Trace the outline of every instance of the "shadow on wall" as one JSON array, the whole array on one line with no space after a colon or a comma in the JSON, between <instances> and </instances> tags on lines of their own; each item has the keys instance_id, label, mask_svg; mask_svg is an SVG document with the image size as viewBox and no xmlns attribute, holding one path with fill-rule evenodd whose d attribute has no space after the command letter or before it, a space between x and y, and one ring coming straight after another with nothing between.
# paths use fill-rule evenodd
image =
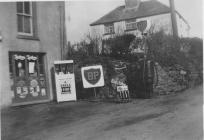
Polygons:
<instances>
[{"instance_id":1,"label":"shadow on wall","mask_svg":"<svg viewBox=\"0 0 204 140\"><path fill-rule=\"evenodd\" d=\"M56 89L55 76L54 68L53 66L50 70L51 74L51 81L53 94L53 101L57 101L57 96Z\"/></svg>"}]
</instances>

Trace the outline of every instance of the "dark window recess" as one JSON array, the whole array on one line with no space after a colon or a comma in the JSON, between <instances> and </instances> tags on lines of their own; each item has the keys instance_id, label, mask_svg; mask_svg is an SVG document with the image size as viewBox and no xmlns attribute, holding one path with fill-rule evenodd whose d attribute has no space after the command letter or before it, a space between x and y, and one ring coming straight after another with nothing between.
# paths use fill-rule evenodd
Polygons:
<instances>
[{"instance_id":1,"label":"dark window recess","mask_svg":"<svg viewBox=\"0 0 204 140\"><path fill-rule=\"evenodd\" d=\"M24 32L27 33L31 33L31 27L32 29L31 25L31 22L30 17L26 17L25 15L24 20Z\"/></svg>"},{"instance_id":2,"label":"dark window recess","mask_svg":"<svg viewBox=\"0 0 204 140\"><path fill-rule=\"evenodd\" d=\"M24 13L29 14L30 14L30 3L28 2L24 2Z\"/></svg>"},{"instance_id":3,"label":"dark window recess","mask_svg":"<svg viewBox=\"0 0 204 140\"><path fill-rule=\"evenodd\" d=\"M23 13L23 2L17 2L17 13Z\"/></svg>"},{"instance_id":4,"label":"dark window recess","mask_svg":"<svg viewBox=\"0 0 204 140\"><path fill-rule=\"evenodd\" d=\"M12 60L12 56L13 55L9 54L9 67L10 79L14 78L13 77L13 69Z\"/></svg>"},{"instance_id":5,"label":"dark window recess","mask_svg":"<svg viewBox=\"0 0 204 140\"><path fill-rule=\"evenodd\" d=\"M23 16L19 15L17 16L18 24L18 30L19 32L23 32Z\"/></svg>"},{"instance_id":6,"label":"dark window recess","mask_svg":"<svg viewBox=\"0 0 204 140\"><path fill-rule=\"evenodd\" d=\"M44 67L44 57L43 56L39 56L39 62L38 60L39 66L39 68L40 76L44 76L45 72Z\"/></svg>"}]
</instances>

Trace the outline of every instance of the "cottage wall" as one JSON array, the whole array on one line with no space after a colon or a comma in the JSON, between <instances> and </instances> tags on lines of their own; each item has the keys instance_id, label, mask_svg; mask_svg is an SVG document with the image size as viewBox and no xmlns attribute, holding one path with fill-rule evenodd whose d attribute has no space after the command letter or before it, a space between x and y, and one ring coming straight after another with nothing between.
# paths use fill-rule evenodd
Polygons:
<instances>
[{"instance_id":1,"label":"cottage wall","mask_svg":"<svg viewBox=\"0 0 204 140\"><path fill-rule=\"evenodd\" d=\"M170 13L168 13L166 14L158 15L146 17L136 19L137 21L138 22L144 20L149 20L151 24L153 31L153 32L157 32L163 29L166 34L172 34L172 26ZM114 25L115 34L119 34L128 33L135 34L137 36L141 34L137 31L139 30L129 31L125 31L126 29L125 21L121 21L119 22L115 22ZM108 38L115 35L104 35L104 25L96 25L91 27L92 34L93 36L97 35L102 37L103 38Z\"/></svg>"},{"instance_id":2,"label":"cottage wall","mask_svg":"<svg viewBox=\"0 0 204 140\"><path fill-rule=\"evenodd\" d=\"M178 29L178 33L179 37L189 37L189 32L190 28L178 14L176 14L177 24Z\"/></svg>"},{"instance_id":3,"label":"cottage wall","mask_svg":"<svg viewBox=\"0 0 204 140\"><path fill-rule=\"evenodd\" d=\"M45 68L48 84L48 90L51 94L50 100L53 100L51 81L51 75L50 71L53 66L53 61L61 59L60 52L60 17L59 6L63 6L63 2L36 2L37 14L37 35L38 39L21 39L17 37L17 27L16 2L7 2L3 3L0 3L0 18L1 16L0 24L0 28L2 37L2 41L0 41L0 65L1 65L0 69L1 87L0 85L1 93L1 107L11 105L13 96L14 96L14 92L12 89L13 81L10 77L9 72L9 51L36 52L42 52L46 53L45 58Z\"/></svg>"}]
</instances>

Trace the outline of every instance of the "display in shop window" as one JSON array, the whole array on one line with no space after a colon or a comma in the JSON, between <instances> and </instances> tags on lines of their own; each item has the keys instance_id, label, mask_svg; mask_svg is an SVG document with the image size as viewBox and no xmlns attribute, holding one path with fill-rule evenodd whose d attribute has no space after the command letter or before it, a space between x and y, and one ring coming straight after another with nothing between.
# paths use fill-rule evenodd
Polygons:
<instances>
[{"instance_id":1,"label":"display in shop window","mask_svg":"<svg viewBox=\"0 0 204 140\"><path fill-rule=\"evenodd\" d=\"M36 56L31 55L27 55L27 58L29 61L32 60L34 61L38 59Z\"/></svg>"},{"instance_id":2,"label":"display in shop window","mask_svg":"<svg viewBox=\"0 0 204 140\"><path fill-rule=\"evenodd\" d=\"M29 73L34 73L35 69L34 71L35 63L36 62L29 62Z\"/></svg>"},{"instance_id":3,"label":"display in shop window","mask_svg":"<svg viewBox=\"0 0 204 140\"><path fill-rule=\"evenodd\" d=\"M25 76L25 68L24 70L23 66L21 62L18 62L18 72L19 72L18 76L21 77Z\"/></svg>"},{"instance_id":4,"label":"display in shop window","mask_svg":"<svg viewBox=\"0 0 204 140\"><path fill-rule=\"evenodd\" d=\"M44 87L45 85L45 81L43 77L41 77L40 80L40 85Z\"/></svg>"},{"instance_id":5,"label":"display in shop window","mask_svg":"<svg viewBox=\"0 0 204 140\"><path fill-rule=\"evenodd\" d=\"M15 60L25 60L25 56L19 55L15 54L17 55L14 55Z\"/></svg>"},{"instance_id":6,"label":"display in shop window","mask_svg":"<svg viewBox=\"0 0 204 140\"><path fill-rule=\"evenodd\" d=\"M17 80L16 86L23 87L25 85L25 81L21 80L19 80L18 82Z\"/></svg>"},{"instance_id":7,"label":"display in shop window","mask_svg":"<svg viewBox=\"0 0 204 140\"><path fill-rule=\"evenodd\" d=\"M30 87L30 93L33 97L37 97L38 95L38 91L37 93L34 87Z\"/></svg>"},{"instance_id":8,"label":"display in shop window","mask_svg":"<svg viewBox=\"0 0 204 140\"><path fill-rule=\"evenodd\" d=\"M30 86L33 87L37 87L38 85L38 81L34 79L30 81Z\"/></svg>"},{"instance_id":9,"label":"display in shop window","mask_svg":"<svg viewBox=\"0 0 204 140\"><path fill-rule=\"evenodd\" d=\"M17 94L21 94L22 90L21 92L21 87L16 87Z\"/></svg>"},{"instance_id":10,"label":"display in shop window","mask_svg":"<svg viewBox=\"0 0 204 140\"><path fill-rule=\"evenodd\" d=\"M21 87L16 87L16 90L18 91L16 91L19 98L26 98L26 97L28 93L27 88L26 90L24 86L23 88Z\"/></svg>"},{"instance_id":11,"label":"display in shop window","mask_svg":"<svg viewBox=\"0 0 204 140\"><path fill-rule=\"evenodd\" d=\"M26 52L20 53L13 53L11 52L9 56L10 73L13 74L14 88L14 94L12 102L15 104L24 104L42 101L47 100L49 96L46 96L50 93L46 93L47 88L44 71L44 61L43 57L44 55L40 53L24 53Z\"/></svg>"},{"instance_id":12,"label":"display in shop window","mask_svg":"<svg viewBox=\"0 0 204 140\"><path fill-rule=\"evenodd\" d=\"M41 90L41 94L42 96L46 96L46 92L45 88L42 88Z\"/></svg>"},{"instance_id":13,"label":"display in shop window","mask_svg":"<svg viewBox=\"0 0 204 140\"><path fill-rule=\"evenodd\" d=\"M23 93L27 95L28 93L28 88L27 87L23 87Z\"/></svg>"},{"instance_id":14,"label":"display in shop window","mask_svg":"<svg viewBox=\"0 0 204 140\"><path fill-rule=\"evenodd\" d=\"M40 91L38 83L38 81L34 79L30 81L30 92L33 97L37 97L38 96Z\"/></svg>"}]
</instances>

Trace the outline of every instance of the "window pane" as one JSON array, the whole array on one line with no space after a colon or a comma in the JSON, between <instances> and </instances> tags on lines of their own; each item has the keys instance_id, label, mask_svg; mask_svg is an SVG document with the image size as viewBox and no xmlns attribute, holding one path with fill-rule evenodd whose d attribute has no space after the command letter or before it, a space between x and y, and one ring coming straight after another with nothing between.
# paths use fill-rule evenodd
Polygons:
<instances>
[{"instance_id":1,"label":"window pane","mask_svg":"<svg viewBox=\"0 0 204 140\"><path fill-rule=\"evenodd\" d=\"M38 59L39 57L38 61L40 65L41 63L43 66L44 62L43 55L39 55Z\"/></svg>"},{"instance_id":2,"label":"window pane","mask_svg":"<svg viewBox=\"0 0 204 140\"><path fill-rule=\"evenodd\" d=\"M105 27L105 33L114 33L114 25L112 24L106 24Z\"/></svg>"},{"instance_id":3,"label":"window pane","mask_svg":"<svg viewBox=\"0 0 204 140\"><path fill-rule=\"evenodd\" d=\"M17 13L23 13L23 2L17 2Z\"/></svg>"},{"instance_id":4,"label":"window pane","mask_svg":"<svg viewBox=\"0 0 204 140\"><path fill-rule=\"evenodd\" d=\"M25 60L16 60L15 64L16 74L17 77L24 77L25 75Z\"/></svg>"},{"instance_id":5,"label":"window pane","mask_svg":"<svg viewBox=\"0 0 204 140\"><path fill-rule=\"evenodd\" d=\"M25 9L24 13L29 14L30 14L30 2L24 2L24 11Z\"/></svg>"},{"instance_id":6,"label":"window pane","mask_svg":"<svg viewBox=\"0 0 204 140\"><path fill-rule=\"evenodd\" d=\"M39 64L40 74L40 76L43 76L44 74L44 65Z\"/></svg>"},{"instance_id":7,"label":"window pane","mask_svg":"<svg viewBox=\"0 0 204 140\"><path fill-rule=\"evenodd\" d=\"M18 24L17 22L18 26L18 32L23 32L23 16L19 15L17 16L18 20Z\"/></svg>"},{"instance_id":8,"label":"window pane","mask_svg":"<svg viewBox=\"0 0 204 140\"><path fill-rule=\"evenodd\" d=\"M24 16L24 32L27 33L31 33L31 26L30 23L31 25L30 18L32 17Z\"/></svg>"}]
</instances>

